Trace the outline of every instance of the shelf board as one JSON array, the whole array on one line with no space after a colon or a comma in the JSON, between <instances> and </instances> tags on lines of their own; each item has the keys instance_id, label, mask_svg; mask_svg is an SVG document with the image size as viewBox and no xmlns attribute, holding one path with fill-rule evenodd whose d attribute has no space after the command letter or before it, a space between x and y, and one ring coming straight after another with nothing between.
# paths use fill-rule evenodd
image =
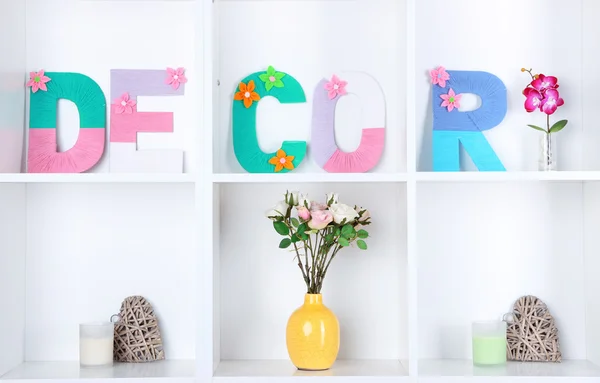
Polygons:
<instances>
[{"instance_id":1,"label":"shelf board","mask_svg":"<svg viewBox=\"0 0 600 383\"><path fill-rule=\"evenodd\" d=\"M526 380L536 383L542 378L553 378L553 382L557 382L562 378L566 380L574 381L573 378L580 378L576 381L600 381L600 367L586 360L564 360L560 363L509 362L503 366L479 367L473 366L472 360L450 359L436 359L432 360L419 360L419 379L442 378L443 382L454 380L450 377L456 377L458 381L468 377L494 378L494 381L503 380L502 378L510 378L505 380L510 382L519 377L519 381Z\"/></svg>"},{"instance_id":2,"label":"shelf board","mask_svg":"<svg viewBox=\"0 0 600 383\"><path fill-rule=\"evenodd\" d=\"M563 171L543 172L529 171L523 172L519 171L515 172L488 172L467 171L463 172L417 172L415 177L418 182L493 182L534 181L569 181L573 182L594 181L600 181L600 171Z\"/></svg>"},{"instance_id":3,"label":"shelf board","mask_svg":"<svg viewBox=\"0 0 600 383\"><path fill-rule=\"evenodd\" d=\"M221 383L230 383L243 381L245 383L271 381L275 383L290 380L295 382L308 381L315 383L322 380L329 382L354 382L358 383L381 382L400 382L404 377L408 382L408 375L407 370L400 361L394 360L338 360L330 370L322 371L298 371L289 360L226 360L220 362L215 374L214 381Z\"/></svg>"},{"instance_id":4,"label":"shelf board","mask_svg":"<svg viewBox=\"0 0 600 383\"><path fill-rule=\"evenodd\" d=\"M283 174L267 173L232 173L228 174L223 173L219 174L213 174L213 183L345 183L364 182L379 183L406 182L407 178L406 173L287 173Z\"/></svg>"},{"instance_id":5,"label":"shelf board","mask_svg":"<svg viewBox=\"0 0 600 383\"><path fill-rule=\"evenodd\" d=\"M195 175L182 173L178 174L174 173L163 174L149 173L42 173L2 173L0 176L0 183L195 183Z\"/></svg>"},{"instance_id":6,"label":"shelf board","mask_svg":"<svg viewBox=\"0 0 600 383\"><path fill-rule=\"evenodd\" d=\"M80 368L78 361L72 362L25 362L0 378L0 382L17 382L22 383L42 380L46 383L55 382L62 382L70 380L92 380L96 382L118 379L122 382L144 382L151 378L153 383L170 382L175 381L183 383L193 383L195 374L195 360L166 360L149 363L116 363L111 367Z\"/></svg>"}]
</instances>

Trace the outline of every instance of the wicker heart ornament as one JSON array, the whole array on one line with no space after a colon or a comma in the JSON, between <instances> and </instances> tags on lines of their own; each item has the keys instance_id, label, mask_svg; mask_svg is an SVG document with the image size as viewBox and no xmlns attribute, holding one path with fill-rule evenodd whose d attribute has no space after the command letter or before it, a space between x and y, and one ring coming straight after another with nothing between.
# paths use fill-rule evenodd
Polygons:
<instances>
[{"instance_id":1,"label":"wicker heart ornament","mask_svg":"<svg viewBox=\"0 0 600 383\"><path fill-rule=\"evenodd\" d=\"M119 315L119 320L115 323L114 344L114 360L120 362L129 362L136 363L156 361L165 359L163 345L157 317L152 306L144 297L138 296L132 296L125 299L122 304Z\"/></svg>"},{"instance_id":2,"label":"wicker heart ornament","mask_svg":"<svg viewBox=\"0 0 600 383\"><path fill-rule=\"evenodd\" d=\"M517 300L514 306L512 316L512 322L509 321L507 331L507 356L509 360L516 361L549 362L561 362L561 353L559 345L558 329L554 319L546 305L542 300L534 296L524 296Z\"/></svg>"}]
</instances>

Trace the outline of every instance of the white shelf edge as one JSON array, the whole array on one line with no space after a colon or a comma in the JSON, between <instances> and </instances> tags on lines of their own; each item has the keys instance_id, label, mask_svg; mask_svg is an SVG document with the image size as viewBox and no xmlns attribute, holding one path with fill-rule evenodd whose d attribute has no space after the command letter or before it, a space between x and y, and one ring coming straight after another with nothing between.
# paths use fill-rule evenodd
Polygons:
<instances>
[{"instance_id":1,"label":"white shelf edge","mask_svg":"<svg viewBox=\"0 0 600 383\"><path fill-rule=\"evenodd\" d=\"M440 379L444 381L450 378L458 378L513 379L528 379L536 383L542 379L556 378L569 379L588 379L600 382L600 367L586 360L564 360L560 363L511 362L501 366L477 367L473 365L472 360L462 359L420 359L418 375L420 379Z\"/></svg>"},{"instance_id":2,"label":"white shelf edge","mask_svg":"<svg viewBox=\"0 0 600 383\"><path fill-rule=\"evenodd\" d=\"M213 183L310 183L355 183L353 182L364 183L366 182L379 183L407 182L407 177L406 173L392 173L388 174L370 173L293 173L279 174L237 173L227 174L223 173L221 174L213 174Z\"/></svg>"},{"instance_id":3,"label":"white shelf edge","mask_svg":"<svg viewBox=\"0 0 600 383\"><path fill-rule=\"evenodd\" d=\"M72 173L67 174L49 173L40 174L36 173L2 173L0 176L0 183L194 183L197 177L193 174L165 174L143 173L136 174L118 173Z\"/></svg>"},{"instance_id":4,"label":"white shelf edge","mask_svg":"<svg viewBox=\"0 0 600 383\"><path fill-rule=\"evenodd\" d=\"M325 380L329 382L346 382L363 383L376 382L380 383L408 381L409 377L407 372L406 363L398 360L338 360L330 370L322 371L301 371L296 369L289 360L225 360L220 362L214 375L213 381L221 383L230 383L241 382L248 383L292 381L296 382L305 381L316 382Z\"/></svg>"},{"instance_id":5,"label":"white shelf edge","mask_svg":"<svg viewBox=\"0 0 600 383\"><path fill-rule=\"evenodd\" d=\"M120 383L131 382L141 383L150 380L154 383L171 382L176 381L180 383L194 383L196 360L165 360L150 363L115 363L112 367L80 368L78 361L60 362L26 362L22 364L0 377L0 382L5 383L9 382L13 383L40 382L48 383L53 382L86 381L98 383L105 381L113 381L117 379Z\"/></svg>"},{"instance_id":6,"label":"white shelf edge","mask_svg":"<svg viewBox=\"0 0 600 383\"><path fill-rule=\"evenodd\" d=\"M509 182L522 181L526 182L545 181L562 181L573 182L600 181L600 171L565 171L543 172L532 171L498 172L488 172L466 171L464 172L417 172L415 176L416 182Z\"/></svg>"}]
</instances>

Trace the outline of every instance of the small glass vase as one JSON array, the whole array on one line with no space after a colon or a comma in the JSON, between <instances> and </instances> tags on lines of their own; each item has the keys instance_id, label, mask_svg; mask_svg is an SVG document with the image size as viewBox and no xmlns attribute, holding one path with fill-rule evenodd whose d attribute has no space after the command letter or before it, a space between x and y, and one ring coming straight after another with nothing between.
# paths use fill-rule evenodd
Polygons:
<instances>
[{"instance_id":1,"label":"small glass vase","mask_svg":"<svg viewBox=\"0 0 600 383\"><path fill-rule=\"evenodd\" d=\"M549 133L543 133L541 137L540 144L540 148L538 164L538 171L553 171L557 170L555 154L556 153L555 146L555 142L554 135Z\"/></svg>"}]
</instances>

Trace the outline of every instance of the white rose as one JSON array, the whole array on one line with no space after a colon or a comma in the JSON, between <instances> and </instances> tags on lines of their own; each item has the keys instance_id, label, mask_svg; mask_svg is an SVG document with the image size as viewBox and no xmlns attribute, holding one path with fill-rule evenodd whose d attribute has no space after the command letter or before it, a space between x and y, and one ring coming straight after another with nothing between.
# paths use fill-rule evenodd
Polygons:
<instances>
[{"instance_id":1,"label":"white rose","mask_svg":"<svg viewBox=\"0 0 600 383\"><path fill-rule=\"evenodd\" d=\"M327 205L331 205L338 204L339 202L338 193L328 193L326 196L326 203Z\"/></svg>"},{"instance_id":2,"label":"white rose","mask_svg":"<svg viewBox=\"0 0 600 383\"><path fill-rule=\"evenodd\" d=\"M298 200L298 204L299 206L303 206L309 208L310 208L311 204L311 202L309 199L308 194L300 194Z\"/></svg>"},{"instance_id":3,"label":"white rose","mask_svg":"<svg viewBox=\"0 0 600 383\"><path fill-rule=\"evenodd\" d=\"M340 224L345 220L345 223L351 223L358 218L359 214L350 206L343 204L333 204L329 209L333 215L335 223Z\"/></svg>"},{"instance_id":4,"label":"white rose","mask_svg":"<svg viewBox=\"0 0 600 383\"><path fill-rule=\"evenodd\" d=\"M276 205L265 213L266 217L284 217L287 212L289 205L284 201L279 201Z\"/></svg>"},{"instance_id":5,"label":"white rose","mask_svg":"<svg viewBox=\"0 0 600 383\"><path fill-rule=\"evenodd\" d=\"M291 191L293 192L289 192L287 196L287 203L292 206L297 206L298 204L299 196L299 192L297 191Z\"/></svg>"}]
</instances>

